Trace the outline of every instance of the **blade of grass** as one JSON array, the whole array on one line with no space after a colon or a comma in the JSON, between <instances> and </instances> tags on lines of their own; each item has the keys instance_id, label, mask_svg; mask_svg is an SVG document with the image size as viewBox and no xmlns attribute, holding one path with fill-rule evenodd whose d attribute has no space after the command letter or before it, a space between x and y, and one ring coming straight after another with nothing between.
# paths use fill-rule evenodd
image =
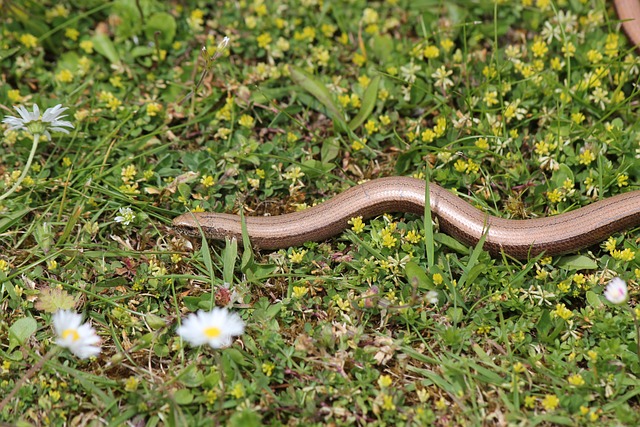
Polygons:
<instances>
[{"instance_id":1,"label":"blade of grass","mask_svg":"<svg viewBox=\"0 0 640 427\"><path fill-rule=\"evenodd\" d=\"M344 120L344 114L342 111L334 101L333 97L327 88L317 78L297 67L289 65L289 69L292 80L297 84L316 98L326 109L331 119L339 123L343 128L347 125Z\"/></svg>"},{"instance_id":2,"label":"blade of grass","mask_svg":"<svg viewBox=\"0 0 640 427\"><path fill-rule=\"evenodd\" d=\"M377 76L372 79L364 93L361 107L358 113L349 123L349 127L352 131L358 128L371 114L375 106L378 95L378 89L381 77Z\"/></svg>"}]
</instances>

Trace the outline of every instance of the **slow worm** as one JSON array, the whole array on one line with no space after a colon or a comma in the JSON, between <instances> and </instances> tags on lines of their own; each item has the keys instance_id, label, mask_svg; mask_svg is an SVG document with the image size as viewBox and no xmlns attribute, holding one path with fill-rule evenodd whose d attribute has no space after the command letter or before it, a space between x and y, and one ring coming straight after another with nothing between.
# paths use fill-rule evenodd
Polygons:
<instances>
[{"instance_id":1,"label":"slow worm","mask_svg":"<svg viewBox=\"0 0 640 427\"><path fill-rule=\"evenodd\" d=\"M484 248L494 255L504 253L515 258L523 259L543 253L547 255L557 255L576 251L598 243L616 232L640 225L640 190L617 195L569 212L554 216L523 220L504 219L486 214L438 185L429 183L431 212L437 219L442 231L469 245L475 245L486 232ZM407 177L387 177L373 180L353 187L325 202L299 212L269 217L245 217L248 234L254 246L265 249L276 249L299 245L307 241L322 241L341 232L349 227L348 221L354 217L361 216L366 219L388 212L424 213L426 185L424 181ZM199 224L207 238L220 240L226 237L242 237L240 216L221 213L200 212L196 213L186 213L174 219L173 226L183 235L200 236Z\"/></svg>"},{"instance_id":2,"label":"slow worm","mask_svg":"<svg viewBox=\"0 0 640 427\"><path fill-rule=\"evenodd\" d=\"M494 255L504 253L515 258L523 259L543 253L547 255L558 255L576 251L598 243L616 232L640 225L640 191L630 192L599 201L573 211L550 217L522 220L509 220L486 214L436 184L429 184L431 213L438 219L441 230L469 245L474 245L486 234L484 248ZM263 249L276 249L299 245L307 241L321 241L340 233L349 227L348 221L354 217L361 216L365 219L387 212L404 212L420 214L424 213L425 195L425 182L416 179L403 177L380 178L354 187L328 201L300 212L270 217L246 217L247 232L253 244ZM241 238L241 222L239 216L220 213L185 213L174 219L172 226L184 235L200 236L200 226L207 239L221 239L228 237ZM624 31L636 48L640 48L640 0L614 0L614 5Z\"/></svg>"},{"instance_id":3,"label":"slow worm","mask_svg":"<svg viewBox=\"0 0 640 427\"><path fill-rule=\"evenodd\" d=\"M640 0L614 0L615 9L619 19L622 23L622 27L625 33L637 50L640 49Z\"/></svg>"}]
</instances>

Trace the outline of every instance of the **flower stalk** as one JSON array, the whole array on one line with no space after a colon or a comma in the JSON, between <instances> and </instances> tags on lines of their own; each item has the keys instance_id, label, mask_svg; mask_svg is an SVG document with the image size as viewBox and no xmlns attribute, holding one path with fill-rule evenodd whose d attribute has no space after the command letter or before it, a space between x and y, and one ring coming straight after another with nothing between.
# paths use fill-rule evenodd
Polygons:
<instances>
[{"instance_id":1,"label":"flower stalk","mask_svg":"<svg viewBox=\"0 0 640 427\"><path fill-rule=\"evenodd\" d=\"M636 350L639 363L640 361L640 329L636 312L628 303L629 296L628 295L628 288L626 282L619 277L615 277L609 282L604 291L605 298L611 303L615 305L620 305L625 304L625 306L630 312L633 319L636 332Z\"/></svg>"},{"instance_id":2,"label":"flower stalk","mask_svg":"<svg viewBox=\"0 0 640 427\"><path fill-rule=\"evenodd\" d=\"M217 46L215 50L211 53L207 50L206 46L202 46L201 54L203 58L205 63L203 71L200 76L196 84L194 85L192 90L182 99L177 104L181 104L185 101L193 96L198 90L205 78L211 70L216 59L220 57L224 52L227 48L229 43L229 37L225 36L221 42Z\"/></svg>"},{"instance_id":3,"label":"flower stalk","mask_svg":"<svg viewBox=\"0 0 640 427\"><path fill-rule=\"evenodd\" d=\"M640 329L637 316L634 309L630 307L629 307L634 323L636 331L636 350L638 358L639 364L640 362Z\"/></svg>"},{"instance_id":4,"label":"flower stalk","mask_svg":"<svg viewBox=\"0 0 640 427\"><path fill-rule=\"evenodd\" d=\"M0 196L0 202L6 198L17 190L23 181L25 179L30 168L35 155L36 150L38 146L38 142L41 134L34 134L34 138L31 150L28 158L24 168L20 176L9 190Z\"/></svg>"}]
</instances>

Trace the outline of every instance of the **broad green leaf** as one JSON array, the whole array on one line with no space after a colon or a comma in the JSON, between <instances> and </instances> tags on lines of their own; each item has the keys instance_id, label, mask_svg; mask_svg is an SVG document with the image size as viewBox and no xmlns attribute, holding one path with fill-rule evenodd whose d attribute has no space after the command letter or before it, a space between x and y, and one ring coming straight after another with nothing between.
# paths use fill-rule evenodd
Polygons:
<instances>
[{"instance_id":1,"label":"broad green leaf","mask_svg":"<svg viewBox=\"0 0 640 427\"><path fill-rule=\"evenodd\" d=\"M328 172L335 168L335 164L327 163L312 159L308 159L301 163L301 169L307 177L312 178L316 178L325 176Z\"/></svg>"},{"instance_id":2,"label":"broad green leaf","mask_svg":"<svg viewBox=\"0 0 640 427\"><path fill-rule=\"evenodd\" d=\"M465 283L473 283L477 278L479 276L487 270L487 266L486 265L482 263L478 263L468 270L465 272L467 273L464 279Z\"/></svg>"},{"instance_id":3,"label":"broad green leaf","mask_svg":"<svg viewBox=\"0 0 640 427\"><path fill-rule=\"evenodd\" d=\"M147 313L145 316L145 320L146 322L152 330L157 330L167 325L165 319L155 314L151 313Z\"/></svg>"},{"instance_id":4,"label":"broad green leaf","mask_svg":"<svg viewBox=\"0 0 640 427\"><path fill-rule=\"evenodd\" d=\"M543 337L547 335L550 331L552 326L550 313L548 310L544 310L536 326L537 331L539 336Z\"/></svg>"},{"instance_id":5,"label":"broad green leaf","mask_svg":"<svg viewBox=\"0 0 640 427\"><path fill-rule=\"evenodd\" d=\"M34 234L33 234L38 246L44 253L48 253L53 243L54 235L51 224L52 223L43 222L36 225Z\"/></svg>"},{"instance_id":6,"label":"broad green leaf","mask_svg":"<svg viewBox=\"0 0 640 427\"><path fill-rule=\"evenodd\" d=\"M80 57L77 52L64 52L59 58L56 64L56 71L58 72L62 70L76 70L79 64Z\"/></svg>"},{"instance_id":7,"label":"broad green leaf","mask_svg":"<svg viewBox=\"0 0 640 427\"><path fill-rule=\"evenodd\" d=\"M9 330L9 346L8 351L10 352L14 348L25 343L29 338L30 336L34 334L37 329L37 324L36 320L30 317L26 317L19 319L13 323Z\"/></svg>"},{"instance_id":8,"label":"broad green leaf","mask_svg":"<svg viewBox=\"0 0 640 427\"><path fill-rule=\"evenodd\" d=\"M202 233L201 244L201 252L203 257L203 261L207 269L208 274L211 281L211 286L215 285L214 284L215 273L214 270L209 245L204 233Z\"/></svg>"},{"instance_id":9,"label":"broad green leaf","mask_svg":"<svg viewBox=\"0 0 640 427\"><path fill-rule=\"evenodd\" d=\"M154 340L154 334L150 332L143 335L136 339L129 351L133 353L133 352L137 351L151 347L152 344Z\"/></svg>"},{"instance_id":10,"label":"broad green leaf","mask_svg":"<svg viewBox=\"0 0 640 427\"><path fill-rule=\"evenodd\" d=\"M479 273L476 268L479 255L482 253L484 244L488 234L488 229L487 229L477 243L472 252L467 264L463 269L464 271L459 280L458 283L459 288L463 288L469 279L473 280ZM481 266L483 271L484 271L484 266Z\"/></svg>"},{"instance_id":11,"label":"broad green leaf","mask_svg":"<svg viewBox=\"0 0 640 427\"><path fill-rule=\"evenodd\" d=\"M190 404L193 400L194 397L192 393L189 389L180 389L175 392L174 396L175 402L179 405L185 405Z\"/></svg>"},{"instance_id":12,"label":"broad green leaf","mask_svg":"<svg viewBox=\"0 0 640 427\"><path fill-rule=\"evenodd\" d=\"M240 209L241 222L242 226L242 230L243 250L240 267L242 272L246 274L251 280L255 275L255 269L254 254L252 249L250 240L247 229L246 222L242 209Z\"/></svg>"},{"instance_id":13,"label":"broad green leaf","mask_svg":"<svg viewBox=\"0 0 640 427\"><path fill-rule=\"evenodd\" d=\"M372 52L378 59L381 63L385 63L390 56L393 52L394 45L391 36L384 34L386 35L377 35L373 37L372 42Z\"/></svg>"},{"instance_id":14,"label":"broad green leaf","mask_svg":"<svg viewBox=\"0 0 640 427\"><path fill-rule=\"evenodd\" d=\"M469 248L465 245L454 238L446 234L440 233L434 233L434 241L438 242L457 252L461 254L469 254Z\"/></svg>"},{"instance_id":15,"label":"broad green leaf","mask_svg":"<svg viewBox=\"0 0 640 427\"><path fill-rule=\"evenodd\" d=\"M145 1L116 0L112 5L111 10L112 13L120 18L119 25L114 26L115 37L120 40L129 39L136 35L140 34L142 30L142 21L141 12L136 5L137 2L145 10Z\"/></svg>"},{"instance_id":16,"label":"broad green leaf","mask_svg":"<svg viewBox=\"0 0 640 427\"><path fill-rule=\"evenodd\" d=\"M238 252L237 243L237 239L232 239L226 238L226 245L222 252L223 266L223 280L225 283L232 284L233 282L233 276L235 264L237 257Z\"/></svg>"},{"instance_id":17,"label":"broad green leaf","mask_svg":"<svg viewBox=\"0 0 640 427\"><path fill-rule=\"evenodd\" d=\"M60 236L55 243L58 247L62 246L66 241L71 234L76 228L76 224L77 224L80 217L84 212L84 204L80 202L74 209L71 215L66 222L63 232Z\"/></svg>"},{"instance_id":18,"label":"broad green leaf","mask_svg":"<svg viewBox=\"0 0 640 427\"><path fill-rule=\"evenodd\" d=\"M574 180L574 176L573 172L570 167L565 164L560 164L557 170L553 174L552 181L556 188L561 188L564 184L566 180L570 180L573 184Z\"/></svg>"},{"instance_id":19,"label":"broad green leaf","mask_svg":"<svg viewBox=\"0 0 640 427\"><path fill-rule=\"evenodd\" d=\"M153 351L155 355L162 358L167 357L170 353L171 351L168 345L164 344L155 344L153 347Z\"/></svg>"},{"instance_id":20,"label":"broad green leaf","mask_svg":"<svg viewBox=\"0 0 640 427\"><path fill-rule=\"evenodd\" d=\"M326 108L327 112L332 119L339 122L344 123L344 115L342 111L334 101L332 95L326 87L320 81L310 74L297 67L289 65L289 69L292 80L301 87L312 95Z\"/></svg>"},{"instance_id":21,"label":"broad green leaf","mask_svg":"<svg viewBox=\"0 0 640 427\"><path fill-rule=\"evenodd\" d=\"M354 130L360 126L370 115L374 108L377 100L378 92L378 88L381 78L380 76L375 76L371 81L364 93L361 108L356 116L350 121L349 125L349 129Z\"/></svg>"},{"instance_id":22,"label":"broad green leaf","mask_svg":"<svg viewBox=\"0 0 640 427\"><path fill-rule=\"evenodd\" d=\"M590 290L586 292L586 298L589 305L596 309L601 309L604 305L599 295L594 292Z\"/></svg>"},{"instance_id":23,"label":"broad green leaf","mask_svg":"<svg viewBox=\"0 0 640 427\"><path fill-rule=\"evenodd\" d=\"M230 417L228 425L230 427L259 427L263 425L261 418L259 414L250 409L246 409L239 411L237 411Z\"/></svg>"},{"instance_id":24,"label":"broad green leaf","mask_svg":"<svg viewBox=\"0 0 640 427\"><path fill-rule=\"evenodd\" d=\"M233 361L236 365L247 366L252 364L245 357L237 348L230 347L223 350L223 362Z\"/></svg>"},{"instance_id":25,"label":"broad green leaf","mask_svg":"<svg viewBox=\"0 0 640 427\"><path fill-rule=\"evenodd\" d=\"M149 41L155 41L155 33L159 32L158 40L161 47L167 47L171 45L175 37L177 25L173 16L165 12L159 12L152 15L146 22L144 31L146 36Z\"/></svg>"},{"instance_id":26,"label":"broad green leaf","mask_svg":"<svg viewBox=\"0 0 640 427\"><path fill-rule=\"evenodd\" d=\"M451 320L451 322L455 324L460 323L463 319L464 312L463 311L460 307L450 307L447 311L447 315Z\"/></svg>"},{"instance_id":27,"label":"broad green leaf","mask_svg":"<svg viewBox=\"0 0 640 427\"><path fill-rule=\"evenodd\" d=\"M179 378L180 383L181 383L187 387L196 387L201 385L205 381L203 373L199 370L195 364L191 364L180 373Z\"/></svg>"},{"instance_id":28,"label":"broad green leaf","mask_svg":"<svg viewBox=\"0 0 640 427\"><path fill-rule=\"evenodd\" d=\"M120 58L115 46L110 38L105 34L101 33L97 33L93 36L92 40L94 44L94 47L97 52L105 57L113 64L120 63Z\"/></svg>"},{"instance_id":29,"label":"broad green leaf","mask_svg":"<svg viewBox=\"0 0 640 427\"><path fill-rule=\"evenodd\" d=\"M137 46L130 51L130 56L133 58L137 58L139 57L152 55L155 51L156 50L152 47L148 46Z\"/></svg>"},{"instance_id":30,"label":"broad green leaf","mask_svg":"<svg viewBox=\"0 0 640 427\"><path fill-rule=\"evenodd\" d=\"M204 388L212 388L218 385L219 382L221 377L220 372L216 370L217 371L212 371L207 375L204 378L204 380L202 384Z\"/></svg>"},{"instance_id":31,"label":"broad green leaf","mask_svg":"<svg viewBox=\"0 0 640 427\"><path fill-rule=\"evenodd\" d=\"M333 160L338 156L340 150L340 146L339 141L335 138L326 138L323 142L321 149L321 161L323 164L327 164Z\"/></svg>"},{"instance_id":32,"label":"broad green leaf","mask_svg":"<svg viewBox=\"0 0 640 427\"><path fill-rule=\"evenodd\" d=\"M561 258L558 264L558 268L563 268L569 270L593 270L598 268L598 264L590 258L584 255L572 255Z\"/></svg>"},{"instance_id":33,"label":"broad green leaf","mask_svg":"<svg viewBox=\"0 0 640 427\"><path fill-rule=\"evenodd\" d=\"M413 261L409 261L405 266L405 273L410 284L413 285L415 284L419 289L425 289L429 290L434 289L432 281L427 275L423 268Z\"/></svg>"},{"instance_id":34,"label":"broad green leaf","mask_svg":"<svg viewBox=\"0 0 640 427\"><path fill-rule=\"evenodd\" d=\"M2 214L2 218L0 218L0 233L2 233L8 229L15 226L16 223L24 216L31 212L31 208L26 208L24 209L17 209L12 212L10 211Z\"/></svg>"}]
</instances>

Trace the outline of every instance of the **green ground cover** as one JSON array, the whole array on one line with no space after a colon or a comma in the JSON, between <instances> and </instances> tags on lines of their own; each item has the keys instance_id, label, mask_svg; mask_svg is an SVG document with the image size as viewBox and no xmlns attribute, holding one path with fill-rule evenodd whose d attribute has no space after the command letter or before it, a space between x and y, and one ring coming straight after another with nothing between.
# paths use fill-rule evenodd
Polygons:
<instances>
[{"instance_id":1,"label":"green ground cover","mask_svg":"<svg viewBox=\"0 0 640 427\"><path fill-rule=\"evenodd\" d=\"M359 224L332 240L275 251L245 251L242 244L192 246L170 228L172 218L190 210L280 214L313 205L364 180L398 174L432 180L490 213L513 219L558 214L612 195L640 188L639 55L630 47L608 2L589 0L456 1L392 0L378 2L314 0L260 1L0 1L0 116L17 115L12 106L49 108L62 103L73 129L40 140L24 182L0 203L0 396L16 393L0 410L0 422L22 425L211 425L211 419L222 425L640 425L640 366L634 321L640 276L640 232L631 229L579 254L521 262L461 245L416 215L387 215ZM176 335L176 327L187 314L225 305L245 321L245 332L223 349L190 346ZM56 346L51 314L58 308L71 308L89 320L102 340L101 354L83 360ZM5 193L18 181L32 149L33 135L4 126L0 150L0 193ZM616 307L603 297L604 286L617 275L628 282L630 302Z\"/></svg>"}]
</instances>

